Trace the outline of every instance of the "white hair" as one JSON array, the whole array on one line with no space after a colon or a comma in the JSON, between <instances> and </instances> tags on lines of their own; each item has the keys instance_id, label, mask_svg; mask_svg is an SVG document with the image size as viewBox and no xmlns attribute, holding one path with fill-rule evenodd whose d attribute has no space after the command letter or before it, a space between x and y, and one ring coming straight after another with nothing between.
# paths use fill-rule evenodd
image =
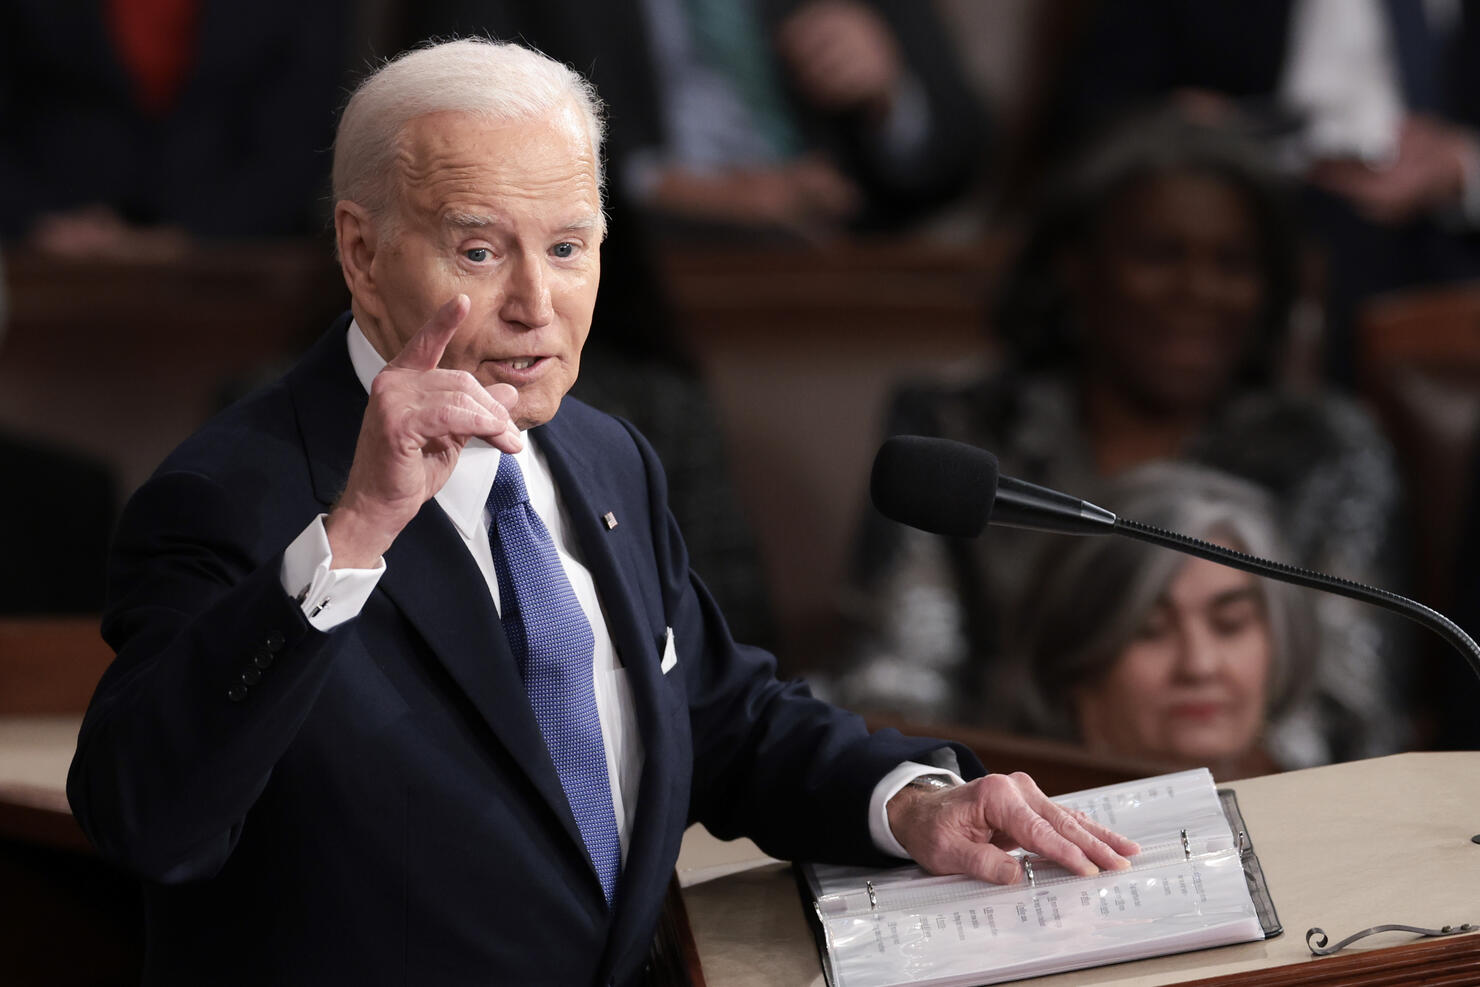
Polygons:
<instances>
[{"instance_id":1,"label":"white hair","mask_svg":"<svg viewBox=\"0 0 1480 987\"><path fill-rule=\"evenodd\" d=\"M403 130L413 119L439 112L463 112L497 124L540 116L573 105L581 116L597 168L598 191L605 187L601 151L604 127L600 100L591 84L572 69L530 48L477 37L428 44L399 55L368 76L353 93L342 115L335 142L332 176L334 200L353 200L378 217L388 216L395 189L395 160Z\"/></svg>"}]
</instances>

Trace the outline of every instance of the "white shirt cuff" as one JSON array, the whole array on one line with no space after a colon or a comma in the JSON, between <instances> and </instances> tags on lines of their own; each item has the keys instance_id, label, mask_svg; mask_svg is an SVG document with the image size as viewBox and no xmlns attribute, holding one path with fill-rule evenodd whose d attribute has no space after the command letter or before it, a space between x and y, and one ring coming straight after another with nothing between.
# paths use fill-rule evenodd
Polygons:
<instances>
[{"instance_id":1,"label":"white shirt cuff","mask_svg":"<svg viewBox=\"0 0 1480 987\"><path fill-rule=\"evenodd\" d=\"M876 786L870 801L869 818L870 834L875 847L885 854L906 859L913 859L897 840L889 826L887 808L888 801L912 780L925 775L944 775L952 779L954 784L965 784L957 771L916 762L904 762L887 774Z\"/></svg>"},{"instance_id":2,"label":"white shirt cuff","mask_svg":"<svg viewBox=\"0 0 1480 987\"><path fill-rule=\"evenodd\" d=\"M358 615L387 567L382 556L375 569L332 568L332 553L324 525L325 515L319 514L285 550L279 579L285 591L299 602L310 625L320 631L328 631Z\"/></svg>"}]
</instances>

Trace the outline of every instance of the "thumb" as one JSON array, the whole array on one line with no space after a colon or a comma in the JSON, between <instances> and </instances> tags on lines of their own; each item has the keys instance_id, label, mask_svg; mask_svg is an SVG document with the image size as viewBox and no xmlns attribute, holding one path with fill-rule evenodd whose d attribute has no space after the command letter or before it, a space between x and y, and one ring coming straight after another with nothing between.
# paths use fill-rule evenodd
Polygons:
<instances>
[{"instance_id":1,"label":"thumb","mask_svg":"<svg viewBox=\"0 0 1480 987\"><path fill-rule=\"evenodd\" d=\"M389 365L402 369L427 371L435 369L440 362L447 346L470 310L470 300L466 294L458 294L443 304L431 318L405 345Z\"/></svg>"}]
</instances>

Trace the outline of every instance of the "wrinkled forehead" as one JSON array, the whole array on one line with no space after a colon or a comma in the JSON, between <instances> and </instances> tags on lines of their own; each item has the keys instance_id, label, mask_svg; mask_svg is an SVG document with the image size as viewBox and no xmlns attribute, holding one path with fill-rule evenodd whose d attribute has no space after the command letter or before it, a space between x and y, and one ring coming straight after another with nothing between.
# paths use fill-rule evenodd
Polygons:
<instances>
[{"instance_id":1,"label":"wrinkled forehead","mask_svg":"<svg viewBox=\"0 0 1480 987\"><path fill-rule=\"evenodd\" d=\"M442 111L411 118L398 134L395 175L403 205L435 210L445 208L451 201L489 201L509 197L566 205L586 200L599 213L601 207L597 158L578 110L573 104L512 118L499 118L463 111Z\"/></svg>"}]
</instances>

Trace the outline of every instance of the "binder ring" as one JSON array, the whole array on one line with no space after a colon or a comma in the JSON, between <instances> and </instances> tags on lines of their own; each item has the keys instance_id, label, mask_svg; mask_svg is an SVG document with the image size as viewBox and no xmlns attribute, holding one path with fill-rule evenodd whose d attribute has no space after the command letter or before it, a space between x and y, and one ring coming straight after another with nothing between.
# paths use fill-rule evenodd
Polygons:
<instances>
[{"instance_id":1,"label":"binder ring","mask_svg":"<svg viewBox=\"0 0 1480 987\"><path fill-rule=\"evenodd\" d=\"M1036 881L1033 869L1032 860L1025 855L1022 860L1023 867L1028 883L1030 887L1036 888Z\"/></svg>"},{"instance_id":2,"label":"binder ring","mask_svg":"<svg viewBox=\"0 0 1480 987\"><path fill-rule=\"evenodd\" d=\"M867 895L870 903L870 910L876 910L878 905L877 894L873 883L871 880L865 882Z\"/></svg>"},{"instance_id":3,"label":"binder ring","mask_svg":"<svg viewBox=\"0 0 1480 987\"><path fill-rule=\"evenodd\" d=\"M1184 828L1180 830L1180 837L1184 853L1184 859L1190 860L1192 855L1187 830Z\"/></svg>"}]
</instances>

